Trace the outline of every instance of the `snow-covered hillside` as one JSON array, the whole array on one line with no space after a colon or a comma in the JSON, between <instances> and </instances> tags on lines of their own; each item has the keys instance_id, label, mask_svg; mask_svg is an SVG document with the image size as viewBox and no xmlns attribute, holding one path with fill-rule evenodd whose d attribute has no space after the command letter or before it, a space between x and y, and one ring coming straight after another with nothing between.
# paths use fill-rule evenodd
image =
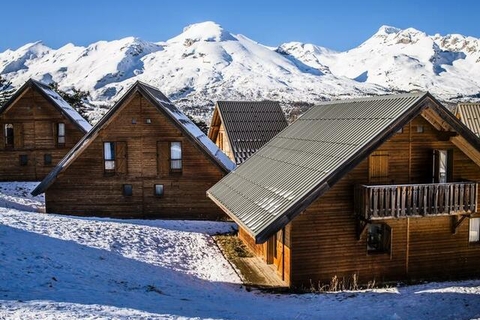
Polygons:
<instances>
[{"instance_id":1,"label":"snow-covered hillside","mask_svg":"<svg viewBox=\"0 0 480 320\"><path fill-rule=\"evenodd\" d=\"M424 284L415 286L321 294L277 294L246 290L241 284L236 273L222 255L212 238L213 233L231 231L232 223L222 222L141 220L122 220L74 217L37 213L43 206L43 197L33 197L29 194L35 183L0 183L0 319L193 319L467 319L480 318L480 280Z\"/></svg>"},{"instance_id":2,"label":"snow-covered hillside","mask_svg":"<svg viewBox=\"0 0 480 320\"><path fill-rule=\"evenodd\" d=\"M267 47L242 35L235 35L213 22L203 22L186 27L181 34L167 41L152 43L131 37L110 42L102 41L81 48L70 43L58 49L51 49L41 42L27 44L15 50L8 50L0 54L0 74L18 87L31 77L46 82L55 81L63 91L73 88L91 92L91 101L98 105L111 105L137 79L159 88L180 106L196 109L213 106L215 101L230 99L272 99L281 101L284 106L300 102L313 103L327 99L387 93L392 91L429 90L441 100L453 101L480 98L480 62L479 39L460 35L432 36L411 28L404 30L384 26L374 35L357 48L344 52L337 52L315 45L295 42L282 44L276 48Z\"/></svg>"}]
</instances>

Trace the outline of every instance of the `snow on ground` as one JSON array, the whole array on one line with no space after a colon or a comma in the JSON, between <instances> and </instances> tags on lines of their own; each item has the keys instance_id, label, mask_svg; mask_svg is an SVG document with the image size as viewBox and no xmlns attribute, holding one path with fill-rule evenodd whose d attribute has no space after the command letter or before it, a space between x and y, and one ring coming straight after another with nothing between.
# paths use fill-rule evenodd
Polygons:
<instances>
[{"instance_id":1,"label":"snow on ground","mask_svg":"<svg viewBox=\"0 0 480 320\"><path fill-rule=\"evenodd\" d=\"M245 290L230 264L224 259L212 238L213 233L230 231L233 224L218 222L144 220L122 220L95 218L84 218L37 213L43 208L43 198L30 196L28 191L34 188L34 183L0 183L0 319L304 319L480 319L480 280L436 283L363 291L321 294L275 294Z\"/></svg>"}]
</instances>

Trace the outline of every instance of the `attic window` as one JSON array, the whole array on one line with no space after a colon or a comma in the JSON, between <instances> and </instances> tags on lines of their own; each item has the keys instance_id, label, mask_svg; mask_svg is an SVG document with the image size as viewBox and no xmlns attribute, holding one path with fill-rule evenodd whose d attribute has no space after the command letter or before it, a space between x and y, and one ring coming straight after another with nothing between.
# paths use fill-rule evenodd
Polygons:
<instances>
[{"instance_id":1,"label":"attic window","mask_svg":"<svg viewBox=\"0 0 480 320\"><path fill-rule=\"evenodd\" d=\"M65 123L57 123L57 145L60 146L64 146L65 144Z\"/></svg>"},{"instance_id":2,"label":"attic window","mask_svg":"<svg viewBox=\"0 0 480 320\"><path fill-rule=\"evenodd\" d=\"M150 118L147 118L146 120L146 124L151 124L152 122Z\"/></svg>"},{"instance_id":3,"label":"attic window","mask_svg":"<svg viewBox=\"0 0 480 320\"><path fill-rule=\"evenodd\" d=\"M378 223L373 223L368 225L367 242L367 252L370 254L382 253L386 253L390 252L391 242L391 231L390 227L386 224Z\"/></svg>"},{"instance_id":4,"label":"attic window","mask_svg":"<svg viewBox=\"0 0 480 320\"><path fill-rule=\"evenodd\" d=\"M115 171L115 143L113 142L104 142L104 167L105 173L114 173Z\"/></svg>"},{"instance_id":5,"label":"attic window","mask_svg":"<svg viewBox=\"0 0 480 320\"><path fill-rule=\"evenodd\" d=\"M170 171L179 173L182 172L182 143L180 142L171 142L170 145Z\"/></svg>"},{"instance_id":6,"label":"attic window","mask_svg":"<svg viewBox=\"0 0 480 320\"><path fill-rule=\"evenodd\" d=\"M5 140L5 147L8 148L13 148L14 146L14 128L13 124L5 124L4 130Z\"/></svg>"},{"instance_id":7,"label":"attic window","mask_svg":"<svg viewBox=\"0 0 480 320\"><path fill-rule=\"evenodd\" d=\"M416 132L419 133L423 133L424 131L424 126L420 125L416 127Z\"/></svg>"}]
</instances>

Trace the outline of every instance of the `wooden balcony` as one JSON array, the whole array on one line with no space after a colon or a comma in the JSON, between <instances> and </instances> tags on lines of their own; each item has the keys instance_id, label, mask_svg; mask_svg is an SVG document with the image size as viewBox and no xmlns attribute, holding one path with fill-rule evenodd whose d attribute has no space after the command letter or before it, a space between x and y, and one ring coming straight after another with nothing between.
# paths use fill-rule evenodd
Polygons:
<instances>
[{"instance_id":1,"label":"wooden balcony","mask_svg":"<svg viewBox=\"0 0 480 320\"><path fill-rule=\"evenodd\" d=\"M429 184L382 185L360 185L355 188L355 213L363 220L372 220L418 216L445 215L456 215L472 213L477 211L478 184L473 182L455 182L451 183Z\"/></svg>"}]
</instances>

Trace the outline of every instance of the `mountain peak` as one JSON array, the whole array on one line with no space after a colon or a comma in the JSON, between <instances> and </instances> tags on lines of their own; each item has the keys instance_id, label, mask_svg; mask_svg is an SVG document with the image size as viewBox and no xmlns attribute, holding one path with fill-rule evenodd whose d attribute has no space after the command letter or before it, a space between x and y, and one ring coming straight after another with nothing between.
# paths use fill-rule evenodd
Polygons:
<instances>
[{"instance_id":1,"label":"mountain peak","mask_svg":"<svg viewBox=\"0 0 480 320\"><path fill-rule=\"evenodd\" d=\"M199 23L192 24L188 26L183 29L183 33L169 40L168 42L183 42L188 39L189 41L196 42L200 41L213 42L219 42L233 40L233 41L237 40L233 35L218 24L212 21L207 21Z\"/></svg>"},{"instance_id":2,"label":"mountain peak","mask_svg":"<svg viewBox=\"0 0 480 320\"><path fill-rule=\"evenodd\" d=\"M386 35L399 33L401 30L401 29L394 27L386 25L384 25L380 27L377 32L376 35Z\"/></svg>"}]
</instances>

